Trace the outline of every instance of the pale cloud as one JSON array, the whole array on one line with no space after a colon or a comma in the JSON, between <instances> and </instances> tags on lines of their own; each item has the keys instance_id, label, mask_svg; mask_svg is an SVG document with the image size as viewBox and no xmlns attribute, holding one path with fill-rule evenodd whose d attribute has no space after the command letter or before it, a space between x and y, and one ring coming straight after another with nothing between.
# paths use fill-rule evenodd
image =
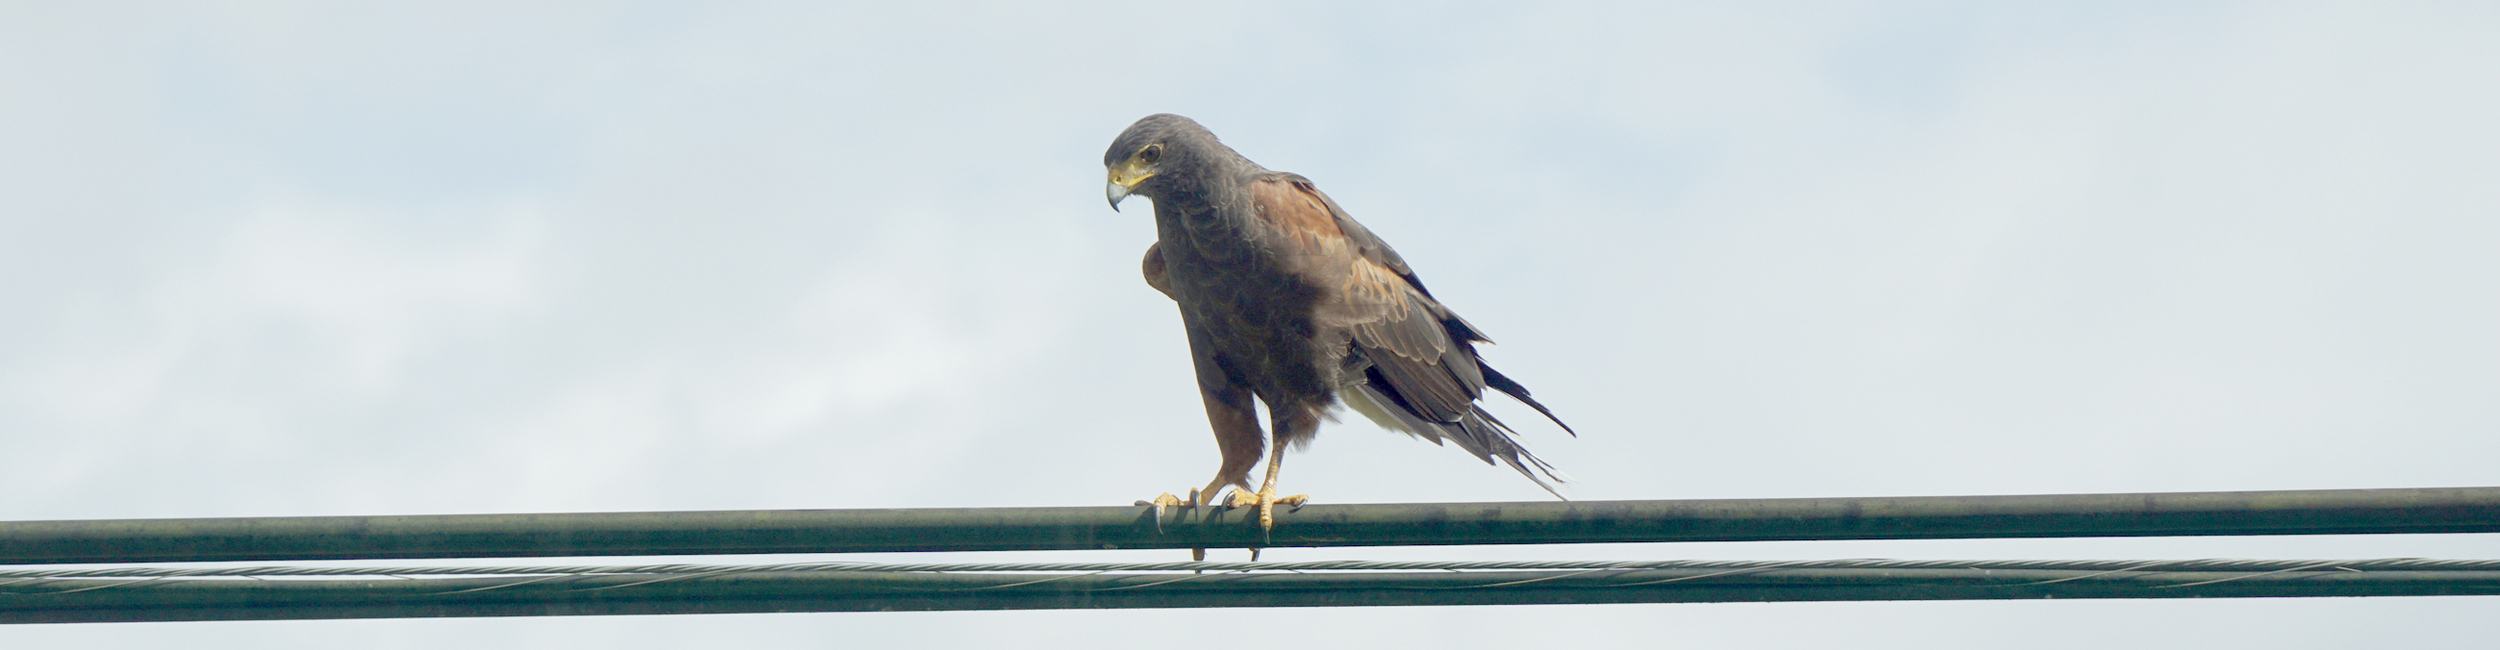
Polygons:
<instances>
[{"instance_id":1,"label":"pale cloud","mask_svg":"<svg viewBox=\"0 0 2500 650\"><path fill-rule=\"evenodd\" d=\"M184 275L152 307L182 337L221 339L277 330L312 350L303 356L341 364L320 373L345 380L343 387L364 392L389 389L402 361L420 344L419 337L456 337L508 326L545 300L531 264L545 244L542 219L527 208L491 209L497 230L436 248L409 245L408 238L359 228L372 219L317 208L275 211L247 218L209 269Z\"/></svg>"}]
</instances>

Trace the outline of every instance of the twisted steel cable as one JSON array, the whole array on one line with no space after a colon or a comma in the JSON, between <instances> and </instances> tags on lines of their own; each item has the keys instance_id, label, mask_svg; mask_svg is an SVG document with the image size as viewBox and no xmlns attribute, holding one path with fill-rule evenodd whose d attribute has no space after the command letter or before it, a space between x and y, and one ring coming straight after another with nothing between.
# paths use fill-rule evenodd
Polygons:
<instances>
[{"instance_id":1,"label":"twisted steel cable","mask_svg":"<svg viewBox=\"0 0 2500 650\"><path fill-rule=\"evenodd\" d=\"M602 576L636 576L662 580L694 579L745 574L794 573L927 573L950 574L1013 573L1126 574L1183 573L1180 577L1285 573L1480 572L1544 571L1561 572L1544 580L1599 572L1684 571L1708 573L1674 580L1787 570L1937 570L2078 572L2058 582L2121 574L2212 573L2265 575L2328 572L2420 571L2500 571L2500 560L2407 558L2326 560L2228 559L2134 560L1925 560L1864 558L1819 560L1509 561L1407 561L1339 560L1295 562L1150 562L880 563L843 561L761 564L516 565L502 566L342 566L108 567L37 569L0 569L0 587L47 581L114 580L118 586L191 579L343 578L380 577L410 579L478 578L506 577L536 581L555 578Z\"/></svg>"}]
</instances>

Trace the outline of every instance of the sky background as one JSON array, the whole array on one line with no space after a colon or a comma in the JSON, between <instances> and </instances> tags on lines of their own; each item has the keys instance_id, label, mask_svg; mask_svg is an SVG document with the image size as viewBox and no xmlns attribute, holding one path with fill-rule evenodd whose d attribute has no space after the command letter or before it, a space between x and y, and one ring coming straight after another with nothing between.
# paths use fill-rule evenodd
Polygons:
<instances>
[{"instance_id":1,"label":"sky background","mask_svg":"<svg viewBox=\"0 0 2500 650\"><path fill-rule=\"evenodd\" d=\"M2500 9L2486 3L2108 3L1406 4L232 3L3 3L0 31L0 519L1118 504L1203 483L1216 464L1173 308L1137 278L1150 213L1103 206L1101 155L1113 135L1145 113L1190 114L1257 162L1306 174L1401 251L1440 297L1502 343L1484 352L1583 432L1574 440L1502 402L1529 446L1570 474L1573 499L1917 495L2498 485L2500 471ZM255 648L972 646L1286 648L1316 645L1773 648L2488 647L2494 598L1695 605L768 615L37 626L0 629L0 646ZM1815 558L2500 557L2500 535L2429 537L1965 541L1275 551L1270 558ZM1546 499L1518 475L1348 418L1291 461L1282 486L1330 503ZM1055 555L1088 560L1176 559L1175 551Z\"/></svg>"}]
</instances>

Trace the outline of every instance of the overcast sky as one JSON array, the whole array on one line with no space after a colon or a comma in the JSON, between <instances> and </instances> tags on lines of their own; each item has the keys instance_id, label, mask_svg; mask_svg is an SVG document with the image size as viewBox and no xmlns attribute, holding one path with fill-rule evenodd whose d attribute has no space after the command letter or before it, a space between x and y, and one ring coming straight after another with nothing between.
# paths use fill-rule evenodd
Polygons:
<instances>
[{"instance_id":1,"label":"overcast sky","mask_svg":"<svg viewBox=\"0 0 2500 650\"><path fill-rule=\"evenodd\" d=\"M1151 217L1102 205L1102 149L1127 123L1153 111L1190 114L1263 165L1305 173L1404 254L1445 301L1502 343L1485 352L1583 432L1524 425L1527 444L1570 474L1574 499L1976 494L2495 485L2500 468L2500 10L2487 3L1923 3L1712 5L949 4L287 3L25 3L0 10L0 519L1118 504L1204 482L1216 464L1173 308L1137 278ZM53 626L0 628L0 646L250 648L967 646L1289 648L1318 644L1763 648L2488 647L2494 598L1807 604L772 615ZM2500 535L2435 537L1734 544L1274 551L1274 558L2500 557ZM1288 464L1283 486L1327 503L1546 499L1520 476L1349 418ZM1059 555L1073 560L1176 559L1176 552Z\"/></svg>"}]
</instances>

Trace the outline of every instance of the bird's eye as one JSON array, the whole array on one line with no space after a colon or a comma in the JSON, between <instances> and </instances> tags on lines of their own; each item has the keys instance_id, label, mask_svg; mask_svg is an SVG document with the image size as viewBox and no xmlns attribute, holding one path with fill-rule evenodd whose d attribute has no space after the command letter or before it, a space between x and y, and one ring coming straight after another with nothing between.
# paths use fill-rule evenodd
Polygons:
<instances>
[{"instance_id":1,"label":"bird's eye","mask_svg":"<svg viewBox=\"0 0 2500 650\"><path fill-rule=\"evenodd\" d=\"M1154 163L1158 161L1163 147L1159 144L1152 144L1140 149L1136 155L1137 160L1144 163Z\"/></svg>"}]
</instances>

